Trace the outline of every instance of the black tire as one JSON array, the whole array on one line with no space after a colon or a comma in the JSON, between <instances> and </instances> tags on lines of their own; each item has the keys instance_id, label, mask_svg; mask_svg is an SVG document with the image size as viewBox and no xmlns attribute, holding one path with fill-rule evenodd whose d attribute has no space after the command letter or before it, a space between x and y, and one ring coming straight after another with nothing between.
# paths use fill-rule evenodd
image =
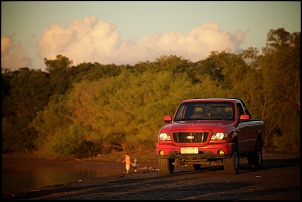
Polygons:
<instances>
[{"instance_id":1,"label":"black tire","mask_svg":"<svg viewBox=\"0 0 302 202\"><path fill-rule=\"evenodd\" d=\"M187 166L189 167L188 168L191 170L196 171L197 170L201 170L201 165L199 164L191 164Z\"/></svg>"},{"instance_id":2,"label":"black tire","mask_svg":"<svg viewBox=\"0 0 302 202\"><path fill-rule=\"evenodd\" d=\"M172 174L174 170L174 165L172 163L176 160L172 159L162 158L158 158L158 164L159 174L161 174L165 175Z\"/></svg>"},{"instance_id":3,"label":"black tire","mask_svg":"<svg viewBox=\"0 0 302 202\"><path fill-rule=\"evenodd\" d=\"M237 144L234 144L233 149L233 151L231 157L232 158L226 159L223 160L224 170L226 174L231 175L236 175L238 173L239 169L239 156L238 151Z\"/></svg>"},{"instance_id":4,"label":"black tire","mask_svg":"<svg viewBox=\"0 0 302 202\"><path fill-rule=\"evenodd\" d=\"M250 167L256 170L258 170L262 168L262 148L261 141L259 140L257 140L255 147L254 152L248 155L247 160L248 158L248 163Z\"/></svg>"}]
</instances>

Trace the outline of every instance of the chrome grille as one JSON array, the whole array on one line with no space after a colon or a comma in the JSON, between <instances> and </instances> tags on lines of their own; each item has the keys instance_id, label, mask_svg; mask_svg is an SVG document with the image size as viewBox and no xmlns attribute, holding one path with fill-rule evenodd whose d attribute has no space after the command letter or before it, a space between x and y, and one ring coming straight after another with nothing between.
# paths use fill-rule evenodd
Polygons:
<instances>
[{"instance_id":1,"label":"chrome grille","mask_svg":"<svg viewBox=\"0 0 302 202\"><path fill-rule=\"evenodd\" d=\"M208 137L208 132L173 132L173 138L175 142L179 143L183 143L196 142L194 143L202 142L206 142Z\"/></svg>"}]
</instances>

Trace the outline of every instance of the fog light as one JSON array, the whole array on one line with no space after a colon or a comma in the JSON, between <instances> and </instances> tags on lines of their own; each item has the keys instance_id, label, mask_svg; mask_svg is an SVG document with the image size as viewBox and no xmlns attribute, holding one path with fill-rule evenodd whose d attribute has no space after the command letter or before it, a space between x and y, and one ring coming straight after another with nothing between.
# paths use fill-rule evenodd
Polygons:
<instances>
[{"instance_id":1,"label":"fog light","mask_svg":"<svg viewBox=\"0 0 302 202\"><path fill-rule=\"evenodd\" d=\"M220 155L224 155L225 152L223 150L219 150L218 153Z\"/></svg>"},{"instance_id":2,"label":"fog light","mask_svg":"<svg viewBox=\"0 0 302 202\"><path fill-rule=\"evenodd\" d=\"M162 150L160 150L159 154L162 155L164 155L164 151Z\"/></svg>"}]
</instances>

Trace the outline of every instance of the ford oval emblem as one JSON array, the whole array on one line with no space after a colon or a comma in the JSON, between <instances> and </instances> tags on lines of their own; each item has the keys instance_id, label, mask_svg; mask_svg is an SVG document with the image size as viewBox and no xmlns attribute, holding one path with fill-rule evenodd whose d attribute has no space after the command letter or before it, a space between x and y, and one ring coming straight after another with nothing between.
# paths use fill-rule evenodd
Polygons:
<instances>
[{"instance_id":1,"label":"ford oval emblem","mask_svg":"<svg viewBox=\"0 0 302 202\"><path fill-rule=\"evenodd\" d=\"M190 140L194 139L194 136L186 136L186 139Z\"/></svg>"}]
</instances>

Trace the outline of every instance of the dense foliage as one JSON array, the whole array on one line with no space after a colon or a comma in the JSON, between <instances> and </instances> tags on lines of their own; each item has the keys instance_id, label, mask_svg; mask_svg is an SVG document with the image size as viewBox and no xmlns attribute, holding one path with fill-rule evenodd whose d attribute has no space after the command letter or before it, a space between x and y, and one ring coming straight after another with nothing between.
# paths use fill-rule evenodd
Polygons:
<instances>
[{"instance_id":1,"label":"dense foliage","mask_svg":"<svg viewBox=\"0 0 302 202\"><path fill-rule=\"evenodd\" d=\"M2 153L18 152L31 149L52 157L72 156L79 157L92 157L98 154L105 154L117 151L129 152L133 150L141 153L155 149L158 131L163 124L163 115L172 115L181 100L200 97L238 97L244 101L252 114L252 118L264 120L266 125L265 148L283 151L300 150L300 33L289 33L281 28L269 32L263 54L259 56L257 48L251 47L239 54L230 53L226 51L219 52L214 51L205 59L194 63L174 55L160 57L153 62L139 62L133 66L127 65L103 65L96 63L83 63L73 67L71 60L64 56L58 55L55 60L44 59L48 71L32 70L26 67L16 71L2 70Z\"/></svg>"}]
</instances>

